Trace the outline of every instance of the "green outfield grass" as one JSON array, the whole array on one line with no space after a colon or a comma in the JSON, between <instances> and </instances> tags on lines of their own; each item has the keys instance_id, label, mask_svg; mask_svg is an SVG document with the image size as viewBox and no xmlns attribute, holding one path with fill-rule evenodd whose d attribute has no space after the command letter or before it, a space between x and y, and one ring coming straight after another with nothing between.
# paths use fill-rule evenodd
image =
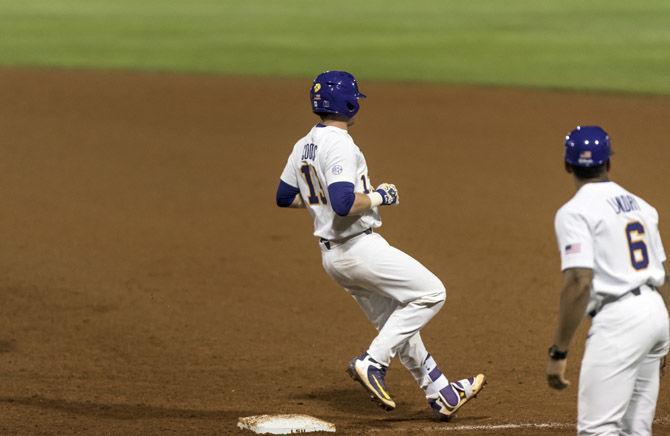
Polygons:
<instances>
[{"instance_id":1,"label":"green outfield grass","mask_svg":"<svg viewBox=\"0 0 670 436\"><path fill-rule=\"evenodd\" d=\"M17 65L211 72L231 74L311 77L324 69L350 69L365 80L376 79L625 91L670 94L670 0L420 0L416 1L344 0L333 2L297 0L0 0L0 64Z\"/></svg>"}]
</instances>

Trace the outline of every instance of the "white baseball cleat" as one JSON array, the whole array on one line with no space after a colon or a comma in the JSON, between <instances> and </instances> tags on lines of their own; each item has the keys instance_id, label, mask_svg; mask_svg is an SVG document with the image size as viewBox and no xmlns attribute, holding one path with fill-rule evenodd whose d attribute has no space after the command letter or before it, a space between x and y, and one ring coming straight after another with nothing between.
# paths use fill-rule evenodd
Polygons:
<instances>
[{"instance_id":1,"label":"white baseball cleat","mask_svg":"<svg viewBox=\"0 0 670 436\"><path fill-rule=\"evenodd\" d=\"M372 400L385 410L390 411L394 409L396 405L389 394L384 379L387 369L387 367L379 363L370 357L367 353L363 353L360 357L352 359L346 371L353 379L361 384L368 392Z\"/></svg>"},{"instance_id":2,"label":"white baseball cleat","mask_svg":"<svg viewBox=\"0 0 670 436\"><path fill-rule=\"evenodd\" d=\"M439 420L445 421L449 421L461 407L471 399L476 397L483 388L486 383L486 378L484 374L479 374L474 377L464 379L451 383L446 387L434 394L427 396L428 402L434 413Z\"/></svg>"}]
</instances>

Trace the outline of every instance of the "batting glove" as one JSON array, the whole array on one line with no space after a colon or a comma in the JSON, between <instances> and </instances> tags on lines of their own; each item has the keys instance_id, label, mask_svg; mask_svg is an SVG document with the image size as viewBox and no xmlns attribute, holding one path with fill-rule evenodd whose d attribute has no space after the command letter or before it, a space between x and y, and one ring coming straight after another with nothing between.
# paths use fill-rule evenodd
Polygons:
<instances>
[{"instance_id":1,"label":"batting glove","mask_svg":"<svg viewBox=\"0 0 670 436\"><path fill-rule=\"evenodd\" d=\"M375 191L380 194L382 198L382 205L395 205L399 204L399 194L395 184L383 183L377 187Z\"/></svg>"}]
</instances>

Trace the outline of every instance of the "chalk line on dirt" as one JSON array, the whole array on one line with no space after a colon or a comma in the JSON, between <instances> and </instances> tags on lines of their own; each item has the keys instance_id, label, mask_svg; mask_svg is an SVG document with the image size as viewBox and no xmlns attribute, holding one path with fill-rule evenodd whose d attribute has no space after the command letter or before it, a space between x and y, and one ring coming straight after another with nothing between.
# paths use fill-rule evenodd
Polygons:
<instances>
[{"instance_id":1,"label":"chalk line on dirt","mask_svg":"<svg viewBox=\"0 0 670 436\"><path fill-rule=\"evenodd\" d=\"M555 429L576 429L575 423L560 423L556 422L538 423L528 423L509 423L505 424L457 425L453 426L448 424L442 425L437 425L425 426L418 428L411 428L412 432L420 431L431 432L460 432L483 431L526 429L548 430ZM409 429L407 427L402 428L369 429L373 432L404 432ZM670 424L670 415L664 417L660 417L654 420L654 424Z\"/></svg>"}]
</instances>

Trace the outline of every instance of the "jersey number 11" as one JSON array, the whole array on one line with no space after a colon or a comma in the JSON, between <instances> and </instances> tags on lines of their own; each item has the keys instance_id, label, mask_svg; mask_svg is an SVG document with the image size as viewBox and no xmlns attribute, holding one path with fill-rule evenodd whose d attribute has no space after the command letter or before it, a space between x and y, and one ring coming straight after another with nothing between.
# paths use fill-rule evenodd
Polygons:
<instances>
[{"instance_id":1,"label":"jersey number 11","mask_svg":"<svg viewBox=\"0 0 670 436\"><path fill-rule=\"evenodd\" d=\"M308 164L304 164L301 168L301 171L306 183L308 184L309 192L308 201L310 205L319 204L320 201L323 204L327 204L327 200L323 192L323 189L321 183L316 174L316 171L313 166Z\"/></svg>"}]
</instances>

